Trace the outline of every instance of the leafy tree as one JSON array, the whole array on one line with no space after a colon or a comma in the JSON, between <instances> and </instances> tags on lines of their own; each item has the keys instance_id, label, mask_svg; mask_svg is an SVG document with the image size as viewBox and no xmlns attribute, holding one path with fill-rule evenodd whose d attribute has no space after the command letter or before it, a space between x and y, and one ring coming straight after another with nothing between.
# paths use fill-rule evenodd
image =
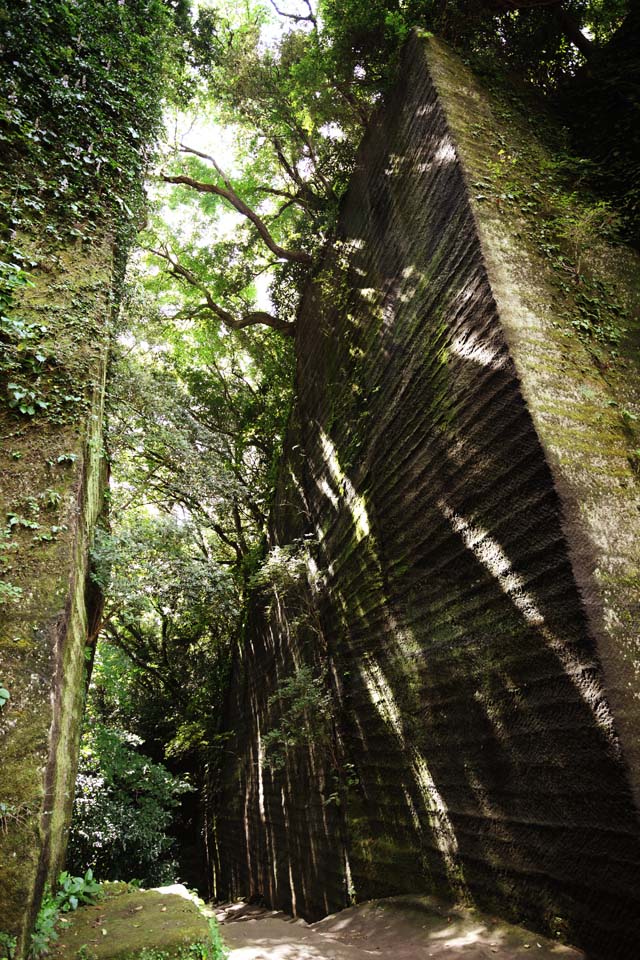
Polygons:
<instances>
[{"instance_id":1,"label":"leafy tree","mask_svg":"<svg viewBox=\"0 0 640 960\"><path fill-rule=\"evenodd\" d=\"M292 395L292 352L289 344L258 328L221 337L215 323L187 299L179 300L175 289L167 288L161 276L148 282L148 292L159 300L155 319L148 308L148 295L135 291L128 302L128 332L112 366L109 390L108 444L119 485L113 492L115 510L146 503L169 514L176 509L189 518L202 555L234 571L241 589L245 581L244 561L250 561L264 530L273 487L275 463L280 452ZM146 337L143 347L131 349L130 337ZM145 318L142 326L132 314L140 309Z\"/></svg>"},{"instance_id":2,"label":"leafy tree","mask_svg":"<svg viewBox=\"0 0 640 960\"><path fill-rule=\"evenodd\" d=\"M130 733L94 719L83 740L68 857L69 870L85 871L89 865L99 880L111 880L136 878L148 884L167 882L175 877L176 864L172 857L174 842L168 832L180 797L190 786L172 776L167 769L139 752L140 739Z\"/></svg>"},{"instance_id":3,"label":"leafy tree","mask_svg":"<svg viewBox=\"0 0 640 960\"><path fill-rule=\"evenodd\" d=\"M120 697L112 713L113 692L99 674L94 680L93 701L102 704L103 717L111 722L123 722L153 746L153 752L160 757L181 755L188 750L206 747L217 722L216 705L221 703L228 667L231 636L237 627L238 612L237 593L230 572L207 556L207 540L189 524L179 524L169 517L130 517L127 526L119 525L116 534L100 536L95 553L99 578L108 592L102 628L107 646L115 647L126 657L107 660L111 669L128 673L129 703L125 711Z\"/></svg>"},{"instance_id":4,"label":"leafy tree","mask_svg":"<svg viewBox=\"0 0 640 960\"><path fill-rule=\"evenodd\" d=\"M73 868L94 865L99 872L128 870L131 849L164 863L170 873L170 835L176 833L180 809L154 790L141 804L135 781L141 763L163 763L172 774L200 788L206 766L216 762L222 742L218 730L232 651L240 633L244 599L251 574L261 552L276 459L280 449L291 393L291 351L289 343L257 328L225 336L157 277L149 280L146 292L133 275L123 300L119 347L115 350L109 378L107 439L112 469L110 529L99 532L93 549L94 576L105 595L96 666L93 672L74 825ZM112 757L124 757L132 778L114 774ZM156 810L160 850L151 847L155 802L165 811ZM126 829L134 837L125 850L118 838ZM100 833L100 818L106 818L114 827ZM99 860L90 858L92 842L100 849Z\"/></svg>"},{"instance_id":5,"label":"leafy tree","mask_svg":"<svg viewBox=\"0 0 640 960\"><path fill-rule=\"evenodd\" d=\"M265 45L263 35L270 21L268 8L257 4L224 16L217 10L203 9L194 27L193 59L200 78L200 110L207 122L233 134L235 173L226 172L222 159L203 149L178 141L161 174L162 182L178 187L171 203L195 206L207 225L186 243L167 226L165 217L153 219L146 246L153 259L183 288L201 314L234 330L261 323L289 336L294 334L297 298L310 266L328 237L353 165L356 148L371 104L335 72L313 12L292 17L295 28L283 30L277 40ZM256 281L266 275L272 279L269 310L256 304ZM237 215L231 240L223 235L231 211Z\"/></svg>"}]
</instances>

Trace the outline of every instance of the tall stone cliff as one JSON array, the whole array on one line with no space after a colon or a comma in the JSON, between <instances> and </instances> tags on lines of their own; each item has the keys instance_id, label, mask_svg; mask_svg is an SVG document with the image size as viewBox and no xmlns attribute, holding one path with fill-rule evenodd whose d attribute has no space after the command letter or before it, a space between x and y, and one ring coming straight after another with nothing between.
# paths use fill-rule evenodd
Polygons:
<instances>
[{"instance_id":1,"label":"tall stone cliff","mask_svg":"<svg viewBox=\"0 0 640 960\"><path fill-rule=\"evenodd\" d=\"M40 357L17 378L33 393L25 414L6 404L16 392L10 373L0 372L5 401L0 416L2 431L0 505L3 527L1 563L5 591L0 609L0 680L11 696L0 712L0 802L0 930L18 937L17 957L27 949L29 931L46 883L53 883L62 868L72 807L85 693L101 599L90 577L90 551L95 525L102 509L107 467L102 444L104 389L113 291L114 243L108 235L90 242L53 240L44 235L18 237L29 268L29 284L18 291L10 314L27 328L29 347L35 341Z\"/></svg>"},{"instance_id":2,"label":"tall stone cliff","mask_svg":"<svg viewBox=\"0 0 640 960\"><path fill-rule=\"evenodd\" d=\"M639 603L638 418L639 263L630 251L597 240L593 209L581 207L535 134L538 119L507 93L487 90L443 43L414 36L408 46L395 92L367 134L341 216L336 240L307 290L299 317L297 398L274 508L270 569L256 593L227 703L229 730L213 843L219 894L261 895L275 905L313 919L358 899L430 891L466 900L583 945L594 958L636 957L640 911Z\"/></svg>"}]
</instances>

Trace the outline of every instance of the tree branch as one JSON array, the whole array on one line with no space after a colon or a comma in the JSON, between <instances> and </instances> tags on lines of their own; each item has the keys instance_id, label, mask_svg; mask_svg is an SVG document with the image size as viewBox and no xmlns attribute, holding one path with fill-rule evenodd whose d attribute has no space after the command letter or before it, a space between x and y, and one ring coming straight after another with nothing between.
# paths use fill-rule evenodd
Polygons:
<instances>
[{"instance_id":1,"label":"tree branch","mask_svg":"<svg viewBox=\"0 0 640 960\"><path fill-rule=\"evenodd\" d=\"M556 16L561 28L569 40L580 52L587 60L593 54L594 48L594 44L581 30L578 22L572 14L560 3L555 10Z\"/></svg>"},{"instance_id":2,"label":"tree branch","mask_svg":"<svg viewBox=\"0 0 640 960\"><path fill-rule=\"evenodd\" d=\"M212 157L194 149L181 146L181 150L209 160L224 183L224 187L201 181L186 175L178 175L174 176L164 175L160 178L165 182L187 186L199 192L211 193L221 197L229 203L243 216L253 223L266 246L277 256L282 259L307 264L312 264L312 257L304 251L298 250L288 250L276 242L262 218L239 197L227 176Z\"/></svg>"},{"instance_id":3,"label":"tree branch","mask_svg":"<svg viewBox=\"0 0 640 960\"><path fill-rule=\"evenodd\" d=\"M317 30L317 21L313 11L313 9L309 0L305 0L305 4L309 12L308 15L293 14L279 9L274 0L269 0L272 6L279 16L293 20L295 22L310 22Z\"/></svg>"},{"instance_id":4,"label":"tree branch","mask_svg":"<svg viewBox=\"0 0 640 960\"><path fill-rule=\"evenodd\" d=\"M241 546L239 543L234 541L229 537L220 524L213 522L212 524L212 528L219 538L231 548L236 553L236 562L240 564L243 558L243 554Z\"/></svg>"},{"instance_id":5,"label":"tree branch","mask_svg":"<svg viewBox=\"0 0 640 960\"><path fill-rule=\"evenodd\" d=\"M302 193L292 194L288 191L264 186L260 186L258 189L262 192L274 196L286 198L288 206L292 204L296 204L309 213L312 205L307 200L303 199Z\"/></svg>"},{"instance_id":6,"label":"tree branch","mask_svg":"<svg viewBox=\"0 0 640 960\"><path fill-rule=\"evenodd\" d=\"M173 256L167 251L160 250L156 248L145 248L151 253L169 263L171 267L170 271L173 275L182 279L202 293L206 302L205 306L220 320L231 329L239 330L249 326L262 324L270 327L287 336L295 336L295 324L280 319L264 311L251 311L241 317L237 318L215 301L209 290L197 277L193 272L184 266Z\"/></svg>"},{"instance_id":7,"label":"tree branch","mask_svg":"<svg viewBox=\"0 0 640 960\"><path fill-rule=\"evenodd\" d=\"M140 656L133 649L130 644L123 640L122 633L118 631L114 625L109 624L106 629L107 634L111 639L115 646L122 650L130 660L144 672L150 675L163 684L162 672L156 667L152 666L147 660ZM135 637L135 633L129 625L122 628L127 630Z\"/></svg>"}]
</instances>

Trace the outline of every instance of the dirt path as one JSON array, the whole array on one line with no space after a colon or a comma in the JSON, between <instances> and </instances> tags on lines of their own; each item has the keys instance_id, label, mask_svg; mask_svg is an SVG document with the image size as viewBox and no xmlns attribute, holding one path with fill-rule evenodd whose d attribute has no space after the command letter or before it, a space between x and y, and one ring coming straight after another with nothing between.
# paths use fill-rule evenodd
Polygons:
<instances>
[{"instance_id":1,"label":"dirt path","mask_svg":"<svg viewBox=\"0 0 640 960\"><path fill-rule=\"evenodd\" d=\"M406 896L371 902L353 907L311 925L285 915L240 903L216 911L222 925L222 934L230 950L229 960L371 960L376 957L391 960L510 960L535 957L539 960L585 960L582 952L546 939L523 928L509 925L471 910L451 908L431 898Z\"/></svg>"}]
</instances>

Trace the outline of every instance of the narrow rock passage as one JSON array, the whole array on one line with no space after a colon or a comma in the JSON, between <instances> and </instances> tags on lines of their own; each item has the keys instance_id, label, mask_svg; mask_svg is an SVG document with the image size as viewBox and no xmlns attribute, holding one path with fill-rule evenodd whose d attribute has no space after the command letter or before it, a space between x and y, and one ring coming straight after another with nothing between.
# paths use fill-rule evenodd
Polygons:
<instances>
[{"instance_id":1,"label":"narrow rock passage","mask_svg":"<svg viewBox=\"0 0 640 960\"><path fill-rule=\"evenodd\" d=\"M535 957L541 960L584 960L584 953L551 941L521 927L515 927L472 910L450 907L431 898L405 896L370 902L347 909L314 924L241 902L221 908L217 911L224 939L230 951L229 960L370 960L373 956L394 960L458 960L510 960L514 958Z\"/></svg>"}]
</instances>

